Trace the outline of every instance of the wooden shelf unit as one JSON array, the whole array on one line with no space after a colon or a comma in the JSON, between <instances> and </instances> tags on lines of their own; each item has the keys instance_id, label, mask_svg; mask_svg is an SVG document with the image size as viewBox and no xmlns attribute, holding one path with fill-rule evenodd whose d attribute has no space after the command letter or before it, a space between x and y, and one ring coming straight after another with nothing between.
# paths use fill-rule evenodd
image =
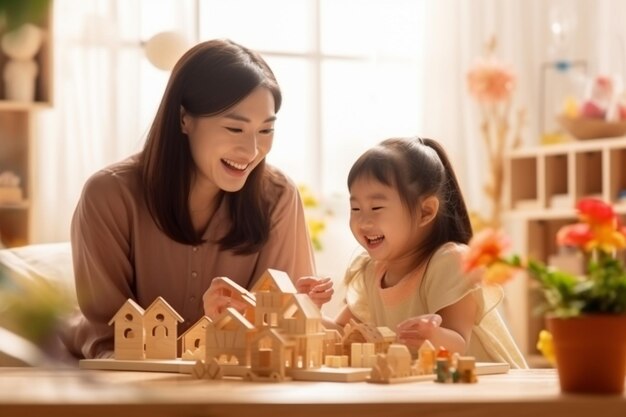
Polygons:
<instances>
[{"instance_id":1,"label":"wooden shelf unit","mask_svg":"<svg viewBox=\"0 0 626 417\"><path fill-rule=\"evenodd\" d=\"M506 226L513 239L513 251L547 263L550 256L557 253L556 234L560 227L577 221L575 202L584 197L594 196L610 202L626 222L626 137L616 138L579 141L514 150L507 155L505 166L508 180L506 201L508 210L504 218ZM537 335L544 326L543 318L535 312L543 297L535 282L527 280L521 284L513 284L514 292L509 289L509 315L514 315L512 331L523 352L532 359L539 354L536 348Z\"/></svg>"},{"instance_id":2,"label":"wooden shelf unit","mask_svg":"<svg viewBox=\"0 0 626 417\"><path fill-rule=\"evenodd\" d=\"M30 102L11 101L6 99L4 81L1 77L8 59L0 49L0 172L11 171L19 176L24 200L18 203L0 203L0 234L1 244L8 247L20 246L30 243L32 230L30 226L32 213L33 201L37 199L34 192L36 173L33 151L36 145L34 124L38 111L52 107L53 97L52 81L53 77L53 51L52 35L53 31L52 20L53 1L49 0L44 15L40 20L32 22L44 31L42 46L35 57L38 67L34 101ZM0 31L0 39L6 33Z\"/></svg>"}]
</instances>

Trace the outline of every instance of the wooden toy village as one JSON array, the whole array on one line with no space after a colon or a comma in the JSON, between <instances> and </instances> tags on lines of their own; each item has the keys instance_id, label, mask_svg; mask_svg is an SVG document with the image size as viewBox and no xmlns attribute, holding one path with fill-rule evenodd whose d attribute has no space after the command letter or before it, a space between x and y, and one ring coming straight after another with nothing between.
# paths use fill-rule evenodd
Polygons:
<instances>
[{"instance_id":1,"label":"wooden toy village","mask_svg":"<svg viewBox=\"0 0 626 417\"><path fill-rule=\"evenodd\" d=\"M243 301L248 307L242 312L228 306L214 321L205 315L178 338L176 325L184 319L160 296L145 310L131 299L127 300L108 324L114 326L114 358L80 360L80 367L86 369L110 369L134 371L155 371L189 373L200 379L220 379L224 377L235 377L255 381L307 380L344 382L365 381L380 383L392 383L424 380L442 382L477 382L476 374L506 373L510 366L505 363L475 363L474 358L450 354L444 349L436 350L428 340L423 343L414 359L406 345L395 343L396 335L391 329L351 321L344 329L344 333L323 327L321 312L306 294L299 294L286 272L270 269L263 274L250 291L227 279L229 286L224 295ZM183 355L178 357L179 345Z\"/></svg>"}]
</instances>

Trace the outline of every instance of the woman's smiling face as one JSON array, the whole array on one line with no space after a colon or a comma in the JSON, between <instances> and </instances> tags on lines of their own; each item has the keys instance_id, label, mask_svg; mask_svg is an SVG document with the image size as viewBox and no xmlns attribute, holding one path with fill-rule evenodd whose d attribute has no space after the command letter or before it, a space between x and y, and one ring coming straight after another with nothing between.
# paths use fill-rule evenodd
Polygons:
<instances>
[{"instance_id":1,"label":"woman's smiling face","mask_svg":"<svg viewBox=\"0 0 626 417\"><path fill-rule=\"evenodd\" d=\"M213 116L192 116L182 110L182 130L188 136L191 153L196 166L195 180L199 182L208 182L220 189L229 192L235 192L242 188L249 175L271 150L273 139L275 116L275 105L272 93L266 87L258 87L241 101L223 113Z\"/></svg>"}]
</instances>

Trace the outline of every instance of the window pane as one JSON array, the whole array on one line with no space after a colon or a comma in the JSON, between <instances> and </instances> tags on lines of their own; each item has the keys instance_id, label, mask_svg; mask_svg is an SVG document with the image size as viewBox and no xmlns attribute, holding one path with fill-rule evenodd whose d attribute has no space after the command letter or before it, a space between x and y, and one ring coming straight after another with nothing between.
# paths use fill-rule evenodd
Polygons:
<instances>
[{"instance_id":1,"label":"window pane","mask_svg":"<svg viewBox=\"0 0 626 417\"><path fill-rule=\"evenodd\" d=\"M200 0L200 39L223 38L229 38L250 48L265 51L297 52L301 53L310 51L312 43L312 2L308 0L228 0Z\"/></svg>"},{"instance_id":2,"label":"window pane","mask_svg":"<svg viewBox=\"0 0 626 417\"><path fill-rule=\"evenodd\" d=\"M189 41L194 37L193 29L195 22L195 18L192 12L192 2L188 0L183 1L163 0L141 0L140 31L141 40L145 41L158 33L166 31L175 31L186 37Z\"/></svg>"},{"instance_id":3,"label":"window pane","mask_svg":"<svg viewBox=\"0 0 626 417\"><path fill-rule=\"evenodd\" d=\"M345 184L348 172L352 164L363 151L384 139L394 136L412 136L418 134L419 120L418 80L417 65L413 63L383 62L378 63L353 61L329 60L323 64L322 108L323 136L321 164L322 186L327 195L347 192Z\"/></svg>"},{"instance_id":4,"label":"window pane","mask_svg":"<svg viewBox=\"0 0 626 417\"><path fill-rule=\"evenodd\" d=\"M312 79L311 62L304 59L263 56L275 74L282 91L283 99L276 123L273 147L267 158L268 162L280 168L298 183L312 184L313 178L313 163L310 148L315 141L314 130L313 93L314 89Z\"/></svg>"},{"instance_id":5,"label":"window pane","mask_svg":"<svg viewBox=\"0 0 626 417\"><path fill-rule=\"evenodd\" d=\"M423 6L421 1L407 0L382 1L377 0L321 0L321 45L322 53L355 56L400 57L414 55L418 52L421 23L423 16L420 12Z\"/></svg>"}]
</instances>

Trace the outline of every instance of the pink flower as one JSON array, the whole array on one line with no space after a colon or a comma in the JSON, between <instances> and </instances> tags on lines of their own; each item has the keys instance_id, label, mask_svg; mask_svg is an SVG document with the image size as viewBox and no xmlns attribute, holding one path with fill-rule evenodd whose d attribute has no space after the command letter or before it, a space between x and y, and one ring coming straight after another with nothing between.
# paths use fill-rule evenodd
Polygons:
<instances>
[{"instance_id":1,"label":"pink flower","mask_svg":"<svg viewBox=\"0 0 626 417\"><path fill-rule=\"evenodd\" d=\"M469 71L467 75L467 80L470 94L481 103L491 104L508 100L515 87L516 78L510 68L496 60L490 59L491 60L479 59Z\"/></svg>"}]
</instances>

